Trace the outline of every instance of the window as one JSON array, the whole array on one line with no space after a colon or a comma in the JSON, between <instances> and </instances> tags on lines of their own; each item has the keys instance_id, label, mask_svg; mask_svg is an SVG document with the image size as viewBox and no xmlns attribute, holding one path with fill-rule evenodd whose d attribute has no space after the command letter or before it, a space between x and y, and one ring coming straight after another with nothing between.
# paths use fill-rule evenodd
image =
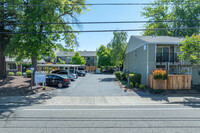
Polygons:
<instances>
[{"instance_id":1,"label":"window","mask_svg":"<svg viewBox=\"0 0 200 133\"><path fill-rule=\"evenodd\" d=\"M170 60L169 61L170 57L170 51L169 47L157 47L156 60L158 62L169 62Z\"/></svg>"},{"instance_id":2,"label":"window","mask_svg":"<svg viewBox=\"0 0 200 133\"><path fill-rule=\"evenodd\" d=\"M8 63L7 66L7 70L17 70L18 69L16 64L14 63Z\"/></svg>"}]
</instances>

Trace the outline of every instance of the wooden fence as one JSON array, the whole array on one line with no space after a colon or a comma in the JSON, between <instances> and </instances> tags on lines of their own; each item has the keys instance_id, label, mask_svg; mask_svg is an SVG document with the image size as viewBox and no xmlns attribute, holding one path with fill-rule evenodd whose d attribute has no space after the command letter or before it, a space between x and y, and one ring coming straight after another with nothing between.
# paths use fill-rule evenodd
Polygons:
<instances>
[{"instance_id":1,"label":"wooden fence","mask_svg":"<svg viewBox=\"0 0 200 133\"><path fill-rule=\"evenodd\" d=\"M166 80L157 80L153 79L153 75L149 75L148 78L148 86L153 89L171 90L176 90L180 89L178 90L185 89L191 89L191 75L168 75L168 79Z\"/></svg>"},{"instance_id":2,"label":"wooden fence","mask_svg":"<svg viewBox=\"0 0 200 133\"><path fill-rule=\"evenodd\" d=\"M86 70L91 71L96 71L97 67L98 66L86 66Z\"/></svg>"}]
</instances>

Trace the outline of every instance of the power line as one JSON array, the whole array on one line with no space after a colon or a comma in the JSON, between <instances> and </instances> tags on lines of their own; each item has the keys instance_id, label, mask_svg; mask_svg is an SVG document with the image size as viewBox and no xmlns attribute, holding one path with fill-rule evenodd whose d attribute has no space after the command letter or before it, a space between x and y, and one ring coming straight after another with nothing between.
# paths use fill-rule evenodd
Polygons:
<instances>
[{"instance_id":1,"label":"power line","mask_svg":"<svg viewBox=\"0 0 200 133\"><path fill-rule=\"evenodd\" d=\"M92 32L119 32L134 31L148 31L153 30L157 31L162 30L170 30L168 31L173 30L187 30L196 29L200 29L200 27L190 27L186 28L165 28L149 29L132 29L116 30L94 30L78 31L59 31L43 32L0 32L0 34L46 34L50 33L48 34L53 33L79 33L83 32L87 33Z\"/></svg>"},{"instance_id":2,"label":"power line","mask_svg":"<svg viewBox=\"0 0 200 133\"><path fill-rule=\"evenodd\" d=\"M43 25L58 24L106 24L121 23L162 23L177 22L200 22L200 20L165 20L163 21L119 21L103 22L73 22L57 23L0 23L0 25Z\"/></svg>"},{"instance_id":3,"label":"power line","mask_svg":"<svg viewBox=\"0 0 200 133\"><path fill-rule=\"evenodd\" d=\"M153 3L90 3L82 4L78 3L66 4L64 5L77 5L77 6L79 5L84 6L82 5L91 6L138 6L153 5L182 5L186 3L182 3L178 2L180 3L176 2L178 3L155 3L157 4ZM36 5L7 5L5 6L10 6L17 7L15 6L23 7L27 7L32 6L30 7L39 6L52 6L50 5L40 5L34 4ZM200 2L192 2L194 3L187 2L187 4L195 5L200 3ZM4 6L5 5L0 5L0 6Z\"/></svg>"}]
</instances>

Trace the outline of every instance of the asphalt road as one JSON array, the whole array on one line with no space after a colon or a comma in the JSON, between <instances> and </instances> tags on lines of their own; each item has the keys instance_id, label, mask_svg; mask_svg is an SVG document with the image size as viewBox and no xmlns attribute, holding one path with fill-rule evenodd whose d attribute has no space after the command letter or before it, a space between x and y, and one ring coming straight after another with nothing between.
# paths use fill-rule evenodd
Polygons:
<instances>
[{"instance_id":1,"label":"asphalt road","mask_svg":"<svg viewBox=\"0 0 200 133\"><path fill-rule=\"evenodd\" d=\"M1 115L0 122L0 133L54 133L56 132L61 133L101 133L105 132L112 133L131 133L135 132L142 133L156 132L161 133L161 132L172 133L183 133L194 132L196 133L200 131L200 109L194 109L190 107L185 107L177 105L146 105L144 106L141 105L137 106L41 106L21 107L16 109L12 109L8 110ZM3 109L6 109L5 105Z\"/></svg>"},{"instance_id":2,"label":"asphalt road","mask_svg":"<svg viewBox=\"0 0 200 133\"><path fill-rule=\"evenodd\" d=\"M198 102L188 104L178 103L174 104L158 102L158 100L163 99L160 97L154 97L154 100L136 95L136 93L126 93L122 91L114 80L114 75L92 75L88 74L87 77L82 77L72 83L71 87L55 90L57 91L52 92L53 96L46 95L42 95L38 97L31 97L17 101L12 100L6 103L6 97L2 97L0 103L0 133L136 133L150 133L148 132L157 133L196 133L200 132L200 103ZM97 100L97 99L101 98L105 100L105 102L98 101L97 104L92 104L86 105L89 99ZM66 100L72 101L75 100L76 105L70 104ZM89 98L86 101L85 98ZM77 104L81 102L81 105Z\"/></svg>"}]
</instances>

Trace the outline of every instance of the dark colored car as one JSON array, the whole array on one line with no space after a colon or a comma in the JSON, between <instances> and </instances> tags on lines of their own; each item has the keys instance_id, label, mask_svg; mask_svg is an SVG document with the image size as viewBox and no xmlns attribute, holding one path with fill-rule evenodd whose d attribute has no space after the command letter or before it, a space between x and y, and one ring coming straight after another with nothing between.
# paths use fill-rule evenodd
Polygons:
<instances>
[{"instance_id":1,"label":"dark colored car","mask_svg":"<svg viewBox=\"0 0 200 133\"><path fill-rule=\"evenodd\" d=\"M53 71L52 73L61 75L68 76L68 70L55 70L57 71ZM69 78L74 81L76 78L75 74L74 74L70 72L69 73Z\"/></svg>"},{"instance_id":2,"label":"dark colored car","mask_svg":"<svg viewBox=\"0 0 200 133\"><path fill-rule=\"evenodd\" d=\"M78 78L78 74L76 73L76 69L74 74L74 69L70 69L69 71L74 75L75 75L76 80Z\"/></svg>"},{"instance_id":3,"label":"dark colored car","mask_svg":"<svg viewBox=\"0 0 200 133\"><path fill-rule=\"evenodd\" d=\"M65 87L63 86L68 86L71 82L71 81L67 76L63 76L55 74L48 74L46 77L46 83L47 85L58 86L60 88Z\"/></svg>"},{"instance_id":4,"label":"dark colored car","mask_svg":"<svg viewBox=\"0 0 200 133\"><path fill-rule=\"evenodd\" d=\"M85 69L83 68L78 68L78 70L76 70L76 71L79 77L80 76L85 76L86 74Z\"/></svg>"}]
</instances>

